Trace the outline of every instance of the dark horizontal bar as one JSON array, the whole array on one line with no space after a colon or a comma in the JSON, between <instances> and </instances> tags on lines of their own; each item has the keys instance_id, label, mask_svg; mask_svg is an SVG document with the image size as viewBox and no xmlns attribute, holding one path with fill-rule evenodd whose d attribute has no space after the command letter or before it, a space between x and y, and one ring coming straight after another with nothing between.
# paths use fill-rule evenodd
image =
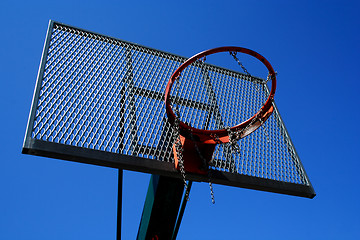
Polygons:
<instances>
[{"instance_id":1,"label":"dark horizontal bar","mask_svg":"<svg viewBox=\"0 0 360 240\"><path fill-rule=\"evenodd\" d=\"M128 170L159 174L165 171L171 171L176 172L172 163L170 163L139 157L103 151L68 145L44 141L36 139L31 139L26 141L22 150L22 153L27 154L71 161L115 168L120 168Z\"/></svg>"},{"instance_id":2,"label":"dark horizontal bar","mask_svg":"<svg viewBox=\"0 0 360 240\"><path fill-rule=\"evenodd\" d=\"M33 139L26 139L21 153L72 161L109 167L154 174L176 178L181 178L181 174L176 170L173 163L133 156L125 155L73 146ZM277 193L310 198L315 197L315 193L312 187L304 185L261 178L243 175L235 173L223 172L212 169L212 182L218 184ZM187 173L187 179L200 182L208 182L208 176L196 174Z\"/></svg>"},{"instance_id":3,"label":"dark horizontal bar","mask_svg":"<svg viewBox=\"0 0 360 240\"><path fill-rule=\"evenodd\" d=\"M155 100L164 101L164 93L157 92L150 90L142 88L134 87L132 87L132 89L135 95L141 96L146 98L150 98ZM177 97L173 99L174 103L180 101L181 105L186 107L193 108L206 111L212 108L211 105L205 103L201 103L191 100L179 97Z\"/></svg>"},{"instance_id":4,"label":"dark horizontal bar","mask_svg":"<svg viewBox=\"0 0 360 240\"><path fill-rule=\"evenodd\" d=\"M296 196L309 198L313 199L316 195L314 189L310 186L292 183L288 182L284 182L275 180L256 177L239 174L217 171L212 171L213 183L224 185L227 185L249 189L265 191L269 192L278 193Z\"/></svg>"}]
</instances>

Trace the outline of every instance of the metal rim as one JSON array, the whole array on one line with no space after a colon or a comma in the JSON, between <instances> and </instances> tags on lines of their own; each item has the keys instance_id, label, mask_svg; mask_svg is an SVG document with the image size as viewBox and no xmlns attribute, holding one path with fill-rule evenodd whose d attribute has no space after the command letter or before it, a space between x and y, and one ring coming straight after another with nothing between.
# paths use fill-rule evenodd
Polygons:
<instances>
[{"instance_id":1,"label":"metal rim","mask_svg":"<svg viewBox=\"0 0 360 240\"><path fill-rule=\"evenodd\" d=\"M276 73L267 59L255 51L246 48L231 46L225 46L211 49L201 52L193 56L183 63L172 75L166 87L165 94L165 103L167 116L171 124L174 125L176 116L171 107L170 93L174 82L180 75L183 70L191 64L196 61L209 55L222 52L238 52L250 55L256 58L263 63L268 70L272 85L268 98L264 104L257 113L247 120L229 129L233 132L238 132L242 130L247 129L241 136L240 138L244 137L253 132L264 123L274 110L272 103L275 94L276 86ZM181 121L179 121L180 134L186 137L190 135L198 141L206 143L217 143L221 142L225 143L230 141L228 134L228 129L208 130L194 128Z\"/></svg>"}]
</instances>

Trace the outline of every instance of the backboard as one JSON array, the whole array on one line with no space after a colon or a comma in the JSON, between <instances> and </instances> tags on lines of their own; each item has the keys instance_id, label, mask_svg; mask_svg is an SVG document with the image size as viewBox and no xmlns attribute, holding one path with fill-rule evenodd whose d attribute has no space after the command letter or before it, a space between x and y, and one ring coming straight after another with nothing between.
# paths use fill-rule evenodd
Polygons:
<instances>
[{"instance_id":1,"label":"backboard","mask_svg":"<svg viewBox=\"0 0 360 240\"><path fill-rule=\"evenodd\" d=\"M77 28L56 22L50 21L44 47L23 147L23 153L53 158L162 175L181 179L179 171L175 169L172 148L174 141L174 132L167 119L164 102L165 87L171 75L187 58ZM239 140L240 152L236 154L228 154L226 147L219 144L212 166L212 183L313 198L315 194L274 102L275 111L262 127L244 139ZM236 75L244 89L254 88L247 75L208 64L207 68L211 71L220 73L226 84L227 77ZM215 111L205 102L200 102L196 99L182 99L183 107L219 114L224 110ZM243 104L253 104L255 109L264 102L259 95L244 94ZM188 173L187 178L194 181L208 181L208 176ZM256 91L269 91L265 86Z\"/></svg>"}]
</instances>

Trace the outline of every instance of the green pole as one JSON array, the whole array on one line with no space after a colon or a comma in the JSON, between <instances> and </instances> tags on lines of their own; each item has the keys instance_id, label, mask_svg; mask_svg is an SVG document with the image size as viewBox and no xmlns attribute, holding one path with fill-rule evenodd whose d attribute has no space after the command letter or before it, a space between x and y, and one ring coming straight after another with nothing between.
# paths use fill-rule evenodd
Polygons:
<instances>
[{"instance_id":1,"label":"green pole","mask_svg":"<svg viewBox=\"0 0 360 240\"><path fill-rule=\"evenodd\" d=\"M177 220L177 218L184 189L183 180L156 175L152 175L150 181L139 227L137 238L139 240L152 239L156 240L171 239L173 235Z\"/></svg>"}]
</instances>

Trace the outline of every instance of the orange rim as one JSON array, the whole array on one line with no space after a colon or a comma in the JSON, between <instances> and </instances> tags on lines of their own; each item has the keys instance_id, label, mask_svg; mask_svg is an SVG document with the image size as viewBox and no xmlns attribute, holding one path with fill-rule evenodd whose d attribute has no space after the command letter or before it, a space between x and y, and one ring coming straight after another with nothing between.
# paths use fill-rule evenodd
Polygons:
<instances>
[{"instance_id":1,"label":"orange rim","mask_svg":"<svg viewBox=\"0 0 360 240\"><path fill-rule=\"evenodd\" d=\"M184 69L194 62L212 54L223 52L238 52L250 55L261 61L266 67L268 69L272 84L269 96L264 104L257 113L247 120L229 129L233 132L239 132L244 131L239 138L243 138L253 132L265 122L272 113L274 109L272 103L275 94L276 86L276 74L270 63L260 54L252 50L240 47L230 46L225 46L211 49L204 51L193 56L183 63L172 75L166 87L165 96L166 113L171 124L174 125L175 123L176 116L171 107L170 94L173 84ZM230 141L228 134L228 129L208 130L194 128L179 120L179 126L180 134L186 137L191 138L204 143L225 143Z\"/></svg>"}]
</instances>

